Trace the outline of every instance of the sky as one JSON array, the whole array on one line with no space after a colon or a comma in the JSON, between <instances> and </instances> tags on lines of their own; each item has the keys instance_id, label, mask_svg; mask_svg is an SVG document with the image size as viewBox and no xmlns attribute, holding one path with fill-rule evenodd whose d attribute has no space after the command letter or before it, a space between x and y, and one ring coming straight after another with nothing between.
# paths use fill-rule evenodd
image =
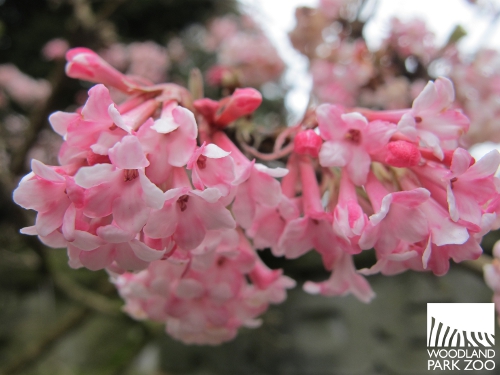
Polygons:
<instances>
[{"instance_id":1,"label":"sky","mask_svg":"<svg viewBox=\"0 0 500 375\"><path fill-rule=\"evenodd\" d=\"M443 44L458 23L469 33L461 42L461 49L472 53L480 47L491 47L500 50L500 20L493 28L488 29L495 12L490 10L482 13L475 7L462 0L369 0L378 2L377 11L365 28L365 35L369 48L374 49L380 44L387 32L387 26L391 17L396 16L403 19L409 19L416 17L426 20L430 28L436 35L437 44ZM311 80L307 70L307 59L299 53L293 49L288 39L287 33L293 29L295 24L294 12L296 7L301 6L316 7L318 0L239 0L245 10L251 13L267 34L288 66L284 79L290 88L285 101L288 110L291 114L289 122L292 124L300 119L307 105L311 86ZM492 3L495 8L500 10L500 0L478 0Z\"/></svg>"}]
</instances>

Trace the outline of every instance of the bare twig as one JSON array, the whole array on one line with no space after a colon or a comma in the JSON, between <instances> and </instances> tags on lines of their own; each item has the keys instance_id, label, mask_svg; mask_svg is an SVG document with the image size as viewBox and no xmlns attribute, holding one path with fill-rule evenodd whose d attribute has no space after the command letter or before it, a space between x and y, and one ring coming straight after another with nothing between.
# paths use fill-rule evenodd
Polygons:
<instances>
[{"instance_id":1,"label":"bare twig","mask_svg":"<svg viewBox=\"0 0 500 375\"><path fill-rule=\"evenodd\" d=\"M276 139L273 150L275 152L279 151L283 146L289 136L293 139L294 134L300 130L300 123L299 125L288 127L281 132L279 134Z\"/></svg>"},{"instance_id":2,"label":"bare twig","mask_svg":"<svg viewBox=\"0 0 500 375\"><path fill-rule=\"evenodd\" d=\"M285 157L293 151L294 144L292 143L277 151L269 154L265 154L260 152L254 148L248 145L243 141L238 140L240 145L244 151L250 154L255 157L265 161L271 161L279 159Z\"/></svg>"},{"instance_id":3,"label":"bare twig","mask_svg":"<svg viewBox=\"0 0 500 375\"><path fill-rule=\"evenodd\" d=\"M112 300L100 294L87 289L81 286L71 278L57 271L55 272L51 272L56 288L63 292L65 294L71 299L93 310L107 315L116 316L121 315L121 302Z\"/></svg>"}]
</instances>

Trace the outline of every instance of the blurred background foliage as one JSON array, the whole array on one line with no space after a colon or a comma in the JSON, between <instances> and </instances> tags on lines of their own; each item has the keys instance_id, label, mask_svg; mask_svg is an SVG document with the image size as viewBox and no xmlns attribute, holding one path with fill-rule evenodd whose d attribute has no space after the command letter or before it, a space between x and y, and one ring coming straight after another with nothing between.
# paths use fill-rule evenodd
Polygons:
<instances>
[{"instance_id":1,"label":"blurred background foliage","mask_svg":"<svg viewBox=\"0 0 500 375\"><path fill-rule=\"evenodd\" d=\"M234 341L217 347L190 347L169 338L160 325L134 321L120 311L122 303L104 271L70 270L65 251L47 249L34 237L18 235L19 229L32 223L35 218L13 203L10 196L21 176L29 170L30 151L38 147L44 150L49 162L55 165L57 144L47 122L48 115L57 110L74 109L75 98L90 85L64 77L64 60L46 61L40 53L46 43L55 38L65 38L72 47L83 46L98 50L118 42L125 43L150 40L167 47L174 38L180 38L189 58L180 62L172 61L168 75L170 81L186 85L191 68L206 70L215 63L215 55L199 48L204 25L216 16L239 13L238 4L233 0L0 0L0 64L12 64L31 77L48 79L53 89L50 96L42 105L25 107L10 103L23 118L14 125L6 120L8 113L4 106L0 111L0 374L346 374L394 374L423 372L425 364L425 303L430 302L487 302L491 296L478 273L456 265L446 277L436 278L427 274L406 273L392 278L374 276L371 280L378 297L371 305L363 305L352 297L327 299L307 295L296 287L283 305L271 308L263 317L263 326L255 330L244 329ZM263 251L262 256L273 267L284 267L286 273L299 280L327 278L319 258L311 254L298 260L284 262ZM277 85L277 94L265 101L255 118L262 126L259 131L271 132L273 127L284 123L283 93L286 88ZM221 88L207 86L206 93L209 97L221 97ZM485 249L491 249L497 234L486 236ZM357 259L359 267L369 265L374 259Z\"/></svg>"}]
</instances>

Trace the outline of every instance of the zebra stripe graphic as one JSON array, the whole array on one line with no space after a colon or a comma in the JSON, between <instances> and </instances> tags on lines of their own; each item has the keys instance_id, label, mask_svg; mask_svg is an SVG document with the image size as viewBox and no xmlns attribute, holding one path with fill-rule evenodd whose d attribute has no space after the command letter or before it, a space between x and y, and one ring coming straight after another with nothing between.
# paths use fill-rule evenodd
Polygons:
<instances>
[{"instance_id":1,"label":"zebra stripe graphic","mask_svg":"<svg viewBox=\"0 0 500 375\"><path fill-rule=\"evenodd\" d=\"M432 320L430 332L428 340L428 347L477 347L481 346L486 347L490 347L494 345L495 335L482 332L478 332L460 331L451 327L447 326L442 323L437 321L434 317L431 317Z\"/></svg>"}]
</instances>

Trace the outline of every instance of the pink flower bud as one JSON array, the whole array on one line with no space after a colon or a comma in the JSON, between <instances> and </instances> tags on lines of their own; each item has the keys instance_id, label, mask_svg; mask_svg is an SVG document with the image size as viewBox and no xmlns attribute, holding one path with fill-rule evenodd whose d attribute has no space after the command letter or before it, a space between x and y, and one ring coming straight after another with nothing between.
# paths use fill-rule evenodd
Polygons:
<instances>
[{"instance_id":1,"label":"pink flower bud","mask_svg":"<svg viewBox=\"0 0 500 375\"><path fill-rule=\"evenodd\" d=\"M319 152L323 142L322 141L321 137L312 130L307 130L299 132L295 137L294 142L294 152L298 154L304 155L308 155L314 157L318 157Z\"/></svg>"},{"instance_id":2,"label":"pink flower bud","mask_svg":"<svg viewBox=\"0 0 500 375\"><path fill-rule=\"evenodd\" d=\"M422 156L418 148L415 144L405 141L399 141L389 142L386 147L387 153L385 158L385 162L389 165L402 168L407 167L417 166L419 163Z\"/></svg>"},{"instance_id":3,"label":"pink flower bud","mask_svg":"<svg viewBox=\"0 0 500 375\"><path fill-rule=\"evenodd\" d=\"M123 92L129 92L134 90L138 86L123 74L111 66L92 50L80 47L71 49L66 54L66 58L67 62L65 70L67 75L72 78L80 79L96 83L102 83L108 86L114 87Z\"/></svg>"},{"instance_id":4,"label":"pink flower bud","mask_svg":"<svg viewBox=\"0 0 500 375\"><path fill-rule=\"evenodd\" d=\"M224 127L237 119L252 113L259 107L262 101L262 95L256 90L252 88L246 88L242 89L236 89L234 93L229 97L223 99L219 102L219 106L214 116L214 121L217 126Z\"/></svg>"}]
</instances>

